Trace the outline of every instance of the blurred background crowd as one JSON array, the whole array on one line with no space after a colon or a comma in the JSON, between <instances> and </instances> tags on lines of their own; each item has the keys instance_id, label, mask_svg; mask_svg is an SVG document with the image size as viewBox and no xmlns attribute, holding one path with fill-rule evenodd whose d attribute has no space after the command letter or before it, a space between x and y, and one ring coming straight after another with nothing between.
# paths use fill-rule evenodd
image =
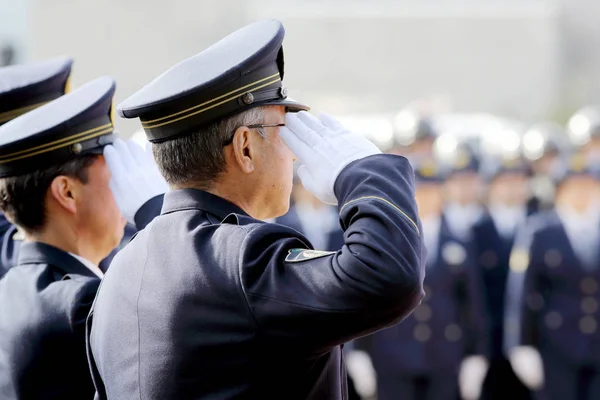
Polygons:
<instances>
[{"instance_id":1,"label":"blurred background crowd","mask_svg":"<svg viewBox=\"0 0 600 400\"><path fill-rule=\"evenodd\" d=\"M365 132L384 152L405 155L415 168L416 197L427 250L426 298L410 317L398 325L352 343L346 347L350 375L363 398L396 399L491 399L512 397L516 399L600 399L600 335L598 329L600 290L600 107L588 105L575 112L564 125L548 120L528 125L489 114L469 113L424 113L415 108L404 109L393 118L374 121L347 118L346 125L358 129L365 125ZM304 232L316 247L335 251L343 242L335 208L321 204L297 183L294 188L292 210L278 221Z\"/></svg>"},{"instance_id":2,"label":"blurred background crowd","mask_svg":"<svg viewBox=\"0 0 600 400\"><path fill-rule=\"evenodd\" d=\"M593 0L313 0L294 1L132 0L75 1L0 0L0 66L41 60L62 54L75 58L72 86L105 74L117 79L116 103L167 68L250 21L267 17L279 18L286 27L286 85L293 97L338 117L349 128L365 134L385 152L408 156L415 170L416 195L428 250L425 301L407 320L396 326L345 346L354 398L405 399L507 398L507 391L512 398L600 399L600 287L600 106L600 23L600 3ZM337 250L343 243L335 209L320 203L296 181L290 212L276 221L301 230L319 250ZM138 130L137 121L116 120L121 136L128 137Z\"/></svg>"}]
</instances>

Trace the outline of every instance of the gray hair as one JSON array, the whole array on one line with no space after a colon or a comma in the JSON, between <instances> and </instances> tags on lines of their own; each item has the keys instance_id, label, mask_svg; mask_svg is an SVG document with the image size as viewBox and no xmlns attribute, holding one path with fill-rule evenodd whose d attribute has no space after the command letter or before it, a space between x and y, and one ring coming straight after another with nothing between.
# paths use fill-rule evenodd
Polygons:
<instances>
[{"instance_id":1,"label":"gray hair","mask_svg":"<svg viewBox=\"0 0 600 400\"><path fill-rule=\"evenodd\" d=\"M170 140L152 145L154 157L162 175L171 186L191 184L200 189L208 189L226 169L223 144L232 136L238 127L263 123L264 113L264 108L256 107L246 111L218 121L189 134ZM264 136L262 129L259 133Z\"/></svg>"}]
</instances>

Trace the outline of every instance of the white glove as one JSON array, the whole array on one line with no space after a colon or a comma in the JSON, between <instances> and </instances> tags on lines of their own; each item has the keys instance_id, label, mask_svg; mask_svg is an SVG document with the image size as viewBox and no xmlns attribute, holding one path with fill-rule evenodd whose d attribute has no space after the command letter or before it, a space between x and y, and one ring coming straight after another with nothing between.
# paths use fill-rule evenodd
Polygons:
<instances>
[{"instance_id":1,"label":"white glove","mask_svg":"<svg viewBox=\"0 0 600 400\"><path fill-rule=\"evenodd\" d=\"M319 120L307 112L303 111L297 113L286 113L286 127L280 128L280 136L296 156L302 165L298 168L297 173L305 188L311 192L322 201L336 206L337 202L334 191L334 184L340 172L351 162L381 152L375 145L364 136L352 132L343 127L334 117L322 113Z\"/></svg>"},{"instance_id":2,"label":"white glove","mask_svg":"<svg viewBox=\"0 0 600 400\"><path fill-rule=\"evenodd\" d=\"M459 374L459 385L461 398L465 400L475 400L480 398L483 382L488 371L489 363L485 357L478 355L469 356L464 359L461 364Z\"/></svg>"},{"instance_id":3,"label":"white glove","mask_svg":"<svg viewBox=\"0 0 600 400\"><path fill-rule=\"evenodd\" d=\"M376 373L369 356L366 352L357 350L352 350L345 355L346 365L347 370L354 383L355 388L358 394L363 398L372 398L376 393Z\"/></svg>"},{"instance_id":4,"label":"white glove","mask_svg":"<svg viewBox=\"0 0 600 400\"><path fill-rule=\"evenodd\" d=\"M516 375L529 389L536 390L540 389L544 384L544 373L543 362L540 353L534 347L528 346L517 346L509 351L509 360Z\"/></svg>"},{"instance_id":5,"label":"white glove","mask_svg":"<svg viewBox=\"0 0 600 400\"><path fill-rule=\"evenodd\" d=\"M168 190L168 185L160 173L148 145L146 151L132 140L124 141L118 138L113 144L104 147L104 156L112 175L109 185L121 212L128 222L135 224L134 217L139 208L150 199L158 195L163 194Z\"/></svg>"}]
</instances>

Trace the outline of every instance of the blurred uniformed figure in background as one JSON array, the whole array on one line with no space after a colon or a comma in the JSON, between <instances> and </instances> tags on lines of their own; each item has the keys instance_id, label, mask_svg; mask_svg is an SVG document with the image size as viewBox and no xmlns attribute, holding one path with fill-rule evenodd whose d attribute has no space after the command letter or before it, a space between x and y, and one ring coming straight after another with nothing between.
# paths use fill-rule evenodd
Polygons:
<instances>
[{"instance_id":1,"label":"blurred uniformed figure in background","mask_svg":"<svg viewBox=\"0 0 600 400\"><path fill-rule=\"evenodd\" d=\"M459 398L461 391L464 398L478 399L487 368L487 361L484 355L487 350L483 304L482 284L469 242L453 234L443 216L443 181L446 176L434 159L421 159L414 163L416 182L416 197L423 228L424 239L427 247L427 273L424 284L426 298L410 317L398 325L374 334L371 338L370 351L378 379L377 395L379 400L400 399L430 400Z\"/></svg>"},{"instance_id":2,"label":"blurred uniformed figure in background","mask_svg":"<svg viewBox=\"0 0 600 400\"><path fill-rule=\"evenodd\" d=\"M465 241L471 240L473 226L484 214L483 196L485 188L484 182L480 174L480 161L472 146L464 141L459 141L454 135L444 134L437 138L434 147L436 156L448 172L443 186L444 200L444 218L448 227L453 234Z\"/></svg>"},{"instance_id":3,"label":"blurred uniformed figure in background","mask_svg":"<svg viewBox=\"0 0 600 400\"><path fill-rule=\"evenodd\" d=\"M533 125L526 131L522 139L524 155L530 163L532 171L531 182L531 197L528 203L528 208L530 213L547 210L553 207L554 203L555 192L554 183L552 179L553 168L557 166L560 162L561 157L567 156L570 152L570 144L566 131L563 127L556 123L548 121L544 121Z\"/></svg>"},{"instance_id":4,"label":"blurred uniformed figure in background","mask_svg":"<svg viewBox=\"0 0 600 400\"><path fill-rule=\"evenodd\" d=\"M567 121L567 130L569 138L576 151L582 153L595 162L600 159L600 106L596 105L590 105L581 108Z\"/></svg>"},{"instance_id":5,"label":"blurred uniformed figure in background","mask_svg":"<svg viewBox=\"0 0 600 400\"><path fill-rule=\"evenodd\" d=\"M507 347L515 370L531 387L538 388L543 385L546 400L591 400L600 398L600 338L598 322L600 317L600 185L598 181L596 167L582 153L567 159L565 167L557 176L557 191L555 211L539 215L532 219L517 242L511 258L511 273L507 304ZM540 364L540 354L543 361L543 369Z\"/></svg>"},{"instance_id":6,"label":"blurred uniformed figure in background","mask_svg":"<svg viewBox=\"0 0 600 400\"><path fill-rule=\"evenodd\" d=\"M505 290L509 267L509 261L516 233L528 216L527 203L530 195L529 180L530 170L528 164L519 152L506 151L492 156L482 155L486 163L481 167L488 183L487 198L487 214L473 226L473 235L477 262L483 275L486 310L488 321L488 331L490 342L490 366L484 387L484 398L488 399L499 398L507 390L519 397L518 393L522 392L525 399L529 394L515 376L509 362L503 353L503 333Z\"/></svg>"},{"instance_id":7,"label":"blurred uniformed figure in background","mask_svg":"<svg viewBox=\"0 0 600 400\"><path fill-rule=\"evenodd\" d=\"M408 109L400 112L394 119L394 144L389 153L403 155L411 160L423 157L429 158L433 157L433 146L437 134L430 118L422 115L413 110Z\"/></svg>"}]
</instances>

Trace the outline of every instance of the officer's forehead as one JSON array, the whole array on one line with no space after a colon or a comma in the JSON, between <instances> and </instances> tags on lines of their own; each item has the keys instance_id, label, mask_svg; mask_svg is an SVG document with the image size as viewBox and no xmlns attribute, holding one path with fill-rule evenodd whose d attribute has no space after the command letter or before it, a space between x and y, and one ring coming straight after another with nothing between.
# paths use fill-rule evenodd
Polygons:
<instances>
[{"instance_id":1,"label":"officer's forehead","mask_svg":"<svg viewBox=\"0 0 600 400\"><path fill-rule=\"evenodd\" d=\"M264 107L264 113L265 117L277 117L283 121L284 116L285 118L286 108L283 106L267 106L269 107Z\"/></svg>"}]
</instances>

